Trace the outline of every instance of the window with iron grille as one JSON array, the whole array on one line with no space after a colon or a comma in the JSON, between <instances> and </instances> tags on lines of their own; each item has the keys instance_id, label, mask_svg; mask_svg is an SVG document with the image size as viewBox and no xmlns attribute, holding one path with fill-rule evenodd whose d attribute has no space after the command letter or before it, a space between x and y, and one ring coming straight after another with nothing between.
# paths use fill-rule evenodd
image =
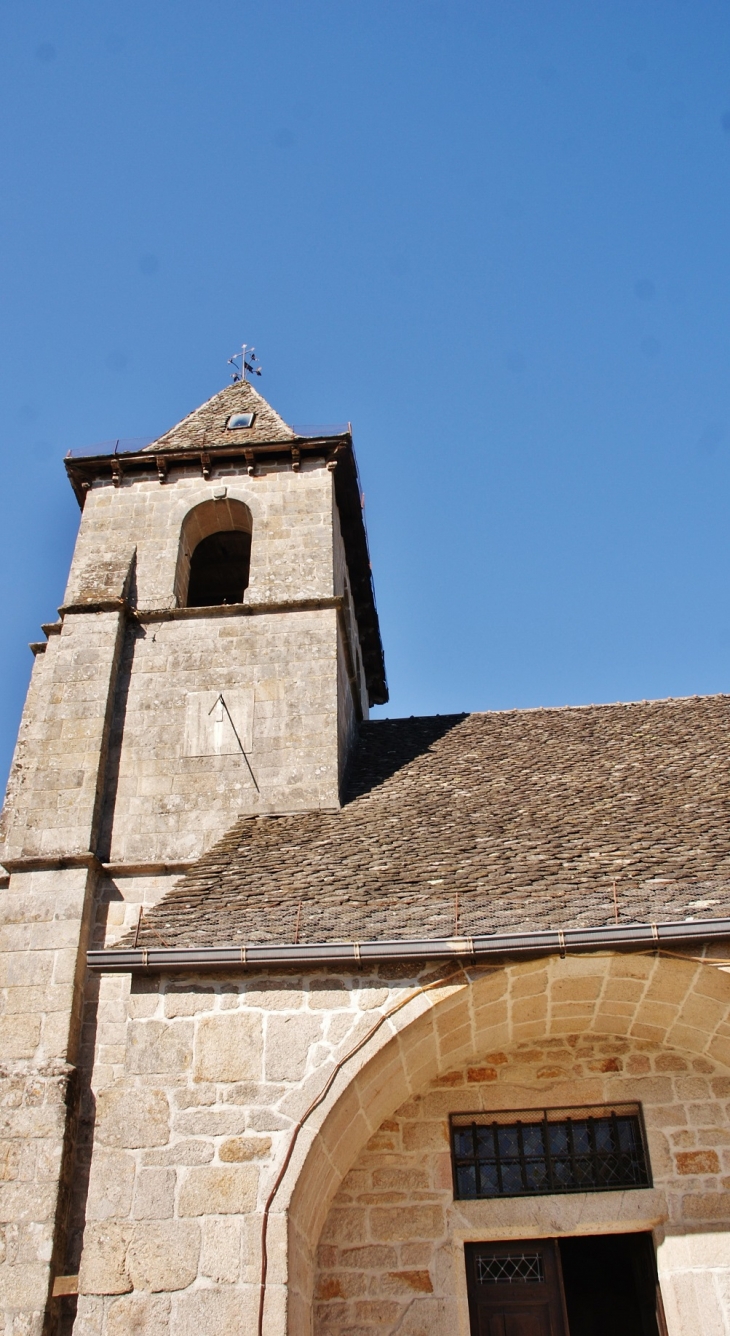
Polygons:
<instances>
[{"instance_id":1,"label":"window with iron grille","mask_svg":"<svg viewBox=\"0 0 730 1336\"><path fill-rule=\"evenodd\" d=\"M651 1179L642 1114L639 1103L606 1106L535 1110L513 1110L492 1114L460 1114L451 1116L451 1138L455 1197L459 1199L505 1197L651 1187Z\"/></svg>"}]
</instances>

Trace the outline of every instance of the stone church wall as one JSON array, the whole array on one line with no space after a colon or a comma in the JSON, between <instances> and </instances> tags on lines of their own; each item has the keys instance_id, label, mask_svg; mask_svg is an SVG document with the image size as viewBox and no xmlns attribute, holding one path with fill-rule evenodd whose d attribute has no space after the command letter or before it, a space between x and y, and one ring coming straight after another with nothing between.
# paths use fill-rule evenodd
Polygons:
<instances>
[{"instance_id":1,"label":"stone church wall","mask_svg":"<svg viewBox=\"0 0 730 1336\"><path fill-rule=\"evenodd\" d=\"M165 483L138 478L115 487L110 482L96 482L87 494L64 602L68 604L83 602L96 587L100 574L114 554L124 555L136 547L136 602L141 609L169 609L175 606L175 583L183 519L191 508L214 497L214 491L227 488L227 499L242 501L252 513L252 535L250 582L244 601L250 603L329 596L333 594L332 476L320 461L305 461L297 474L287 465L260 466L255 477L216 463L208 480L172 468Z\"/></svg>"},{"instance_id":2,"label":"stone church wall","mask_svg":"<svg viewBox=\"0 0 730 1336\"><path fill-rule=\"evenodd\" d=\"M0 917L0 1029L4 1070L0 1074L0 1300L14 1336L39 1336L55 1275L73 1274L78 1225L65 1237L66 1193L78 1112L77 1199L84 1199L96 1100L88 1082L95 1046L102 1086L106 1061L118 1060L120 1019L98 979L84 979L89 926L99 903L110 941L136 919L139 904L156 902L171 883L165 865L192 862L245 811L335 807L353 710L342 733L343 706L337 689L351 693L351 674L337 675L345 626L355 638L350 656L361 663L345 582L342 607L335 604L332 476L322 463L305 461L299 473L274 465L249 474L218 468L209 480L171 468L166 483L123 480L119 487L98 483L88 492L61 619L36 658L4 809L2 855L9 869ZM249 506L253 527L251 577L244 608L226 608L218 618L202 610L176 608L183 519L190 509L222 490ZM190 695L230 691L243 715L256 790L241 752L209 754L190 745ZM143 1088L157 1079L154 1060L134 1074ZM175 1237L181 1244L192 1235L185 1218ZM161 1058L162 1084L174 1077ZM124 1193L124 1168L112 1188Z\"/></svg>"},{"instance_id":3,"label":"stone church wall","mask_svg":"<svg viewBox=\"0 0 730 1336\"><path fill-rule=\"evenodd\" d=\"M344 1180L330 1210L318 1251L314 1336L372 1336L385 1332L408 1336L444 1336L464 1327L466 1295L462 1243L466 1241L658 1228L658 1236L719 1231L720 1254L730 1232L730 1079L705 1058L689 1058L645 1042L572 1036L485 1053L481 1061L438 1078L384 1121ZM454 1201L448 1131L449 1113L641 1100L646 1122L654 1189L491 1201ZM730 1258L724 1258L723 1286L730 1282Z\"/></svg>"},{"instance_id":4,"label":"stone church wall","mask_svg":"<svg viewBox=\"0 0 730 1336\"><path fill-rule=\"evenodd\" d=\"M73 1210L78 1247L85 1219L76 1336L119 1333L134 1328L157 1335L169 1328L179 1336L199 1336L200 1330L253 1330L258 1295L261 1210L271 1182L272 1167L280 1158L293 1127L330 1065L409 983L407 977L386 983L375 975L337 976L324 973L305 976L135 979L107 976L88 991L81 1061L93 1074L87 1114L93 1122L93 1149L87 1200L82 1191L89 1169L88 1158L77 1165L76 1178L82 1189ZM274 1285L268 1307L278 1314L282 1296ZM285 1331L282 1314L274 1330Z\"/></svg>"},{"instance_id":5,"label":"stone church wall","mask_svg":"<svg viewBox=\"0 0 730 1336\"><path fill-rule=\"evenodd\" d=\"M695 1336L703 1325L685 1311L703 1285L728 1288L727 1242L730 1231L730 1077L711 1058L627 1033L646 1028L658 992L673 992L675 1016L713 1008L712 993L726 991L726 976L704 966L643 957L542 961L481 973L472 985L439 983L439 970L338 973L154 978L103 976L88 993L80 1060L91 1081L86 1112L90 1135L74 1177L83 1186L90 1165L88 1198L81 1189L74 1205L75 1268L84 1228L76 1336L109 1336L131 1329L182 1336L227 1328L254 1330L260 1272L261 1211L297 1121L333 1067L390 1007L412 997L415 1011L388 1057L352 1067L342 1092L353 1112L333 1113L334 1126L305 1134L291 1172L302 1174L302 1155L324 1155L328 1170L308 1174L297 1213L299 1230L341 1162L346 1171L321 1228L314 1311L316 1336L452 1336L469 1333L461 1245L464 1240L654 1229L671 1336ZM447 1132L449 1112L599 1103L621 1099L643 1102L655 1186L646 1190L487 1202L453 1202ZM265 1336L310 1336L309 1257L305 1249L287 1277L287 1239L283 1217L271 1217ZM401 1060L415 1074L437 1060L426 1025L431 995L442 1077L412 1080L411 1095L387 1116L358 1155L362 1122L389 1101ZM469 1013L503 1043L500 1049L480 1040L465 1065L449 1069L448 1052L467 1042ZM613 1038L601 1033L601 1010L595 990L636 998L613 1026L628 1032ZM706 1314L724 1310L724 1293L703 1305ZM508 1013L513 1026L534 1031L525 1038L505 1034ZM537 1035L552 1008L552 1038ZM576 1010L585 1016L576 1036Z\"/></svg>"},{"instance_id":6,"label":"stone church wall","mask_svg":"<svg viewBox=\"0 0 730 1336\"><path fill-rule=\"evenodd\" d=\"M116 689L102 833L98 853L105 862L150 865L193 861L245 813L335 808L358 713L367 715L367 696L331 474L322 461L305 461L299 474L284 466L261 467L253 477L218 466L208 480L171 469L166 482L141 480L96 484L88 492L64 603L75 607L119 596L132 563L130 595L139 612L126 626L121 669ZM252 516L251 572L243 606L257 609L255 616L233 607L225 616L196 609L175 611L183 519L193 508L226 488L221 508L232 499L246 504ZM217 754L190 744L187 710L190 692L238 693L237 726L245 736L249 765L239 751ZM285 612L268 606L314 599L315 606ZM43 659L53 660L59 640L52 636ZM315 604L337 596L344 600L342 608Z\"/></svg>"},{"instance_id":7,"label":"stone church wall","mask_svg":"<svg viewBox=\"0 0 730 1336\"><path fill-rule=\"evenodd\" d=\"M335 593L345 601L340 615L337 668L339 781L343 781L355 736L359 720L368 717L368 694L357 626L338 511L333 494L333 565Z\"/></svg>"},{"instance_id":8,"label":"stone church wall","mask_svg":"<svg viewBox=\"0 0 730 1336\"><path fill-rule=\"evenodd\" d=\"M113 862L163 862L196 858L231 827L241 813L337 807L337 621L335 608L276 615L211 616L129 625L116 698L110 762L114 774L108 790L103 837L105 858ZM251 730L248 739L239 723L249 763L241 753L189 755L186 736L188 693L201 692L248 697L245 721Z\"/></svg>"}]
</instances>

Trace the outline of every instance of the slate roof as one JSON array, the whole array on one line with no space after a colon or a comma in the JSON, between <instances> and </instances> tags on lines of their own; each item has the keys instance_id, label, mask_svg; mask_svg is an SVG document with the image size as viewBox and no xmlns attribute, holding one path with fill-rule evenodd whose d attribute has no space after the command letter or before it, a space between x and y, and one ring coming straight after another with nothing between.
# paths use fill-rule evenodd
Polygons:
<instances>
[{"instance_id":1,"label":"slate roof","mask_svg":"<svg viewBox=\"0 0 730 1336\"><path fill-rule=\"evenodd\" d=\"M364 724L341 811L241 819L142 920L138 945L172 947L437 937L492 932L715 918L730 914L730 695L636 703L377 721Z\"/></svg>"},{"instance_id":2,"label":"slate roof","mask_svg":"<svg viewBox=\"0 0 730 1336\"><path fill-rule=\"evenodd\" d=\"M253 387L250 383L238 381L229 385L191 413L159 438L144 449L143 453L160 453L190 449L212 448L219 445L289 442L297 439L294 431ZM226 430L226 422L233 412L253 412L255 416L251 427L239 430Z\"/></svg>"}]
</instances>

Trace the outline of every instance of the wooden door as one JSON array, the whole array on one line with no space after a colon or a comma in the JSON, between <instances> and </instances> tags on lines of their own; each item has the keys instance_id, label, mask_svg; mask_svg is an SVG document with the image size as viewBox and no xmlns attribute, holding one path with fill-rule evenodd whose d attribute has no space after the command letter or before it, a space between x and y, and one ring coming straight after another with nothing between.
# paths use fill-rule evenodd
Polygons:
<instances>
[{"instance_id":1,"label":"wooden door","mask_svg":"<svg viewBox=\"0 0 730 1336\"><path fill-rule=\"evenodd\" d=\"M568 1336L558 1251L556 1240L530 1240L493 1244L466 1244L465 1250L471 1329L472 1336Z\"/></svg>"}]
</instances>

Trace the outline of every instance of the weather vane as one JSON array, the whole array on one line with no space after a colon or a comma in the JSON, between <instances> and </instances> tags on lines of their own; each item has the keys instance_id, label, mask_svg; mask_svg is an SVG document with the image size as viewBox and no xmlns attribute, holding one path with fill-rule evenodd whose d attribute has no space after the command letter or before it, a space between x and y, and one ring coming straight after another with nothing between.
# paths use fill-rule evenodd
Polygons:
<instances>
[{"instance_id":1,"label":"weather vane","mask_svg":"<svg viewBox=\"0 0 730 1336\"><path fill-rule=\"evenodd\" d=\"M234 382L246 381L246 374L262 376L262 367L258 365L254 347L244 344L240 352L228 359L228 364L233 367L231 378ZM240 367L238 364L240 359Z\"/></svg>"}]
</instances>

